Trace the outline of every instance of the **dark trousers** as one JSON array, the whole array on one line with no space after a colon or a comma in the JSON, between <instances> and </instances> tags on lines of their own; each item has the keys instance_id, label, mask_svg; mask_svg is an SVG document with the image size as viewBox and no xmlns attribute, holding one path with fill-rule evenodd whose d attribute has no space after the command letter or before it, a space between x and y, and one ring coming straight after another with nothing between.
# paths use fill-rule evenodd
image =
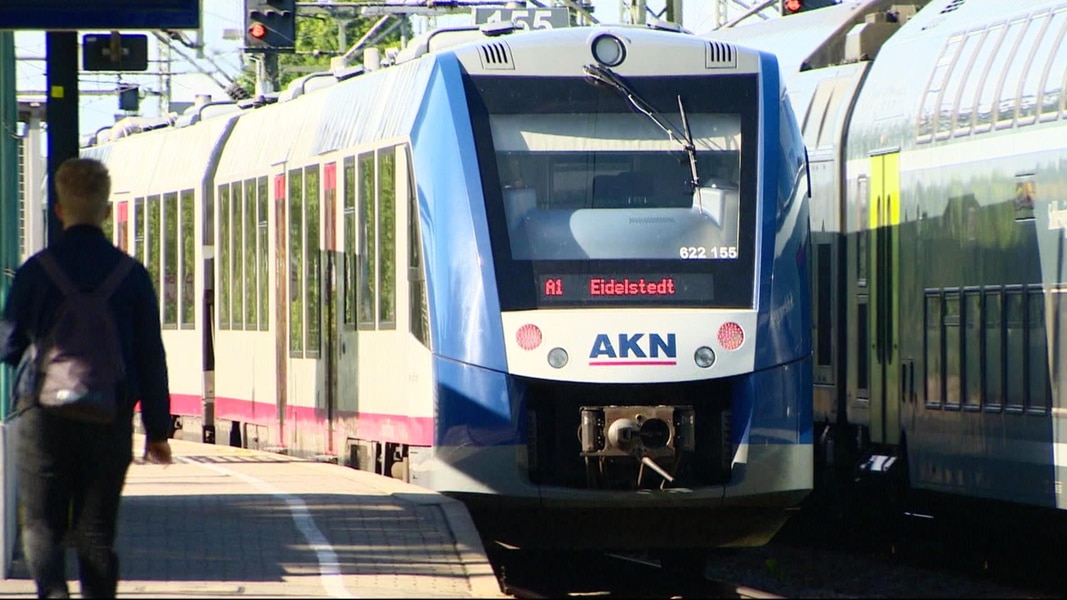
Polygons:
<instances>
[{"instance_id":1,"label":"dark trousers","mask_svg":"<svg viewBox=\"0 0 1067 600\"><path fill-rule=\"evenodd\" d=\"M21 414L15 423L17 461L17 492L20 504L23 551L40 598L69 598L66 580L65 553L67 543L73 544L77 551L82 598L115 598L119 572L118 557L114 550L117 516L126 473L132 458L132 429L128 419L112 425L97 425L63 419L37 408L30 408Z\"/></svg>"}]
</instances>

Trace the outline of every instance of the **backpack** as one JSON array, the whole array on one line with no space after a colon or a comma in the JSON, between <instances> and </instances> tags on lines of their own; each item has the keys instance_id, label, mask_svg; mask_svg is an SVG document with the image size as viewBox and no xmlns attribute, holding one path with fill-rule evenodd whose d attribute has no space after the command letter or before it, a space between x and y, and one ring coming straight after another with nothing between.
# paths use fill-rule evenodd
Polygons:
<instances>
[{"instance_id":1,"label":"backpack","mask_svg":"<svg viewBox=\"0 0 1067 600\"><path fill-rule=\"evenodd\" d=\"M39 254L39 261L45 272L64 294L50 330L45 338L36 342L36 398L39 405L50 412L67 418L98 423L111 423L119 412L120 388L125 378L125 366L118 329L108 304L109 299L133 266L133 259L123 255L118 264L95 291L84 292L76 288L48 251Z\"/></svg>"}]
</instances>

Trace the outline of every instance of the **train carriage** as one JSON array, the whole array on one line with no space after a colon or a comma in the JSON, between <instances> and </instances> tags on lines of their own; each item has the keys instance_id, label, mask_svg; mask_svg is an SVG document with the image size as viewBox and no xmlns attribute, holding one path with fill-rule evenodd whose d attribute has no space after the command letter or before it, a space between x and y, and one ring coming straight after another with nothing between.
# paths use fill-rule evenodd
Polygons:
<instances>
[{"instance_id":1,"label":"train carriage","mask_svg":"<svg viewBox=\"0 0 1067 600\"><path fill-rule=\"evenodd\" d=\"M792 65L782 69L797 108L812 162L815 312L814 316L816 455L849 481L861 481L912 510L948 520L963 518L990 531L1012 528L1030 535L1063 530L1065 505L1063 444L1064 310L1064 130L1067 114L1067 4L1061 1L1003 3L990 0L935 0L904 3L864 0L708 36L773 52L786 50L777 32L787 28L793 32Z\"/></svg>"},{"instance_id":2,"label":"train carriage","mask_svg":"<svg viewBox=\"0 0 1067 600\"><path fill-rule=\"evenodd\" d=\"M274 99L239 110L229 108L85 149L106 161L124 190L146 199L147 260L161 252L165 299L173 216L165 198L192 189L195 286L195 336L167 338L175 398L185 432L217 431L218 440L329 460L401 478L462 498L496 537L533 545L647 548L757 545L769 539L811 488L811 401L807 178L804 147L773 56L684 34L644 28L575 28L519 33L498 27L429 33L384 66L369 63L355 75L305 77ZM152 216L155 194L163 198L158 226ZM137 232L115 228L136 249Z\"/></svg>"}]
</instances>

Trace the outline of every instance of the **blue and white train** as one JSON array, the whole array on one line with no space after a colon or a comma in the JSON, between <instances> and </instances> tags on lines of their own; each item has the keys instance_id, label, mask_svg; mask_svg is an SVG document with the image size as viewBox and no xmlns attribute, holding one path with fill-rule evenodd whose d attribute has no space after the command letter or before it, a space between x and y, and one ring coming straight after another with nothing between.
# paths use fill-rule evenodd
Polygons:
<instances>
[{"instance_id":1,"label":"blue and white train","mask_svg":"<svg viewBox=\"0 0 1067 600\"><path fill-rule=\"evenodd\" d=\"M498 538L526 544L624 548L711 547L765 544L813 487L807 155L772 55L675 32L633 27L581 27L519 33L497 28L437 32L418 38L385 66L369 64L341 77L323 73L297 81L275 99L246 106L215 102L192 108L174 122L101 141L82 152L107 162L114 178L112 231L118 244L146 263L159 288L176 424L216 441L312 456L396 477L461 498Z\"/></svg>"}]
</instances>

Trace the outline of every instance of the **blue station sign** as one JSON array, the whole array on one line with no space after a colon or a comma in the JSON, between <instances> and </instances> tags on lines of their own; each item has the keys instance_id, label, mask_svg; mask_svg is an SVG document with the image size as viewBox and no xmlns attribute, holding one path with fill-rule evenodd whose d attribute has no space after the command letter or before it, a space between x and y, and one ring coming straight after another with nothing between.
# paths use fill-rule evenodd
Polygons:
<instances>
[{"instance_id":1,"label":"blue station sign","mask_svg":"<svg viewBox=\"0 0 1067 600\"><path fill-rule=\"evenodd\" d=\"M1 0L0 5L0 30L75 30L96 29L100 30L135 29L197 29L200 25L200 0Z\"/></svg>"}]
</instances>

